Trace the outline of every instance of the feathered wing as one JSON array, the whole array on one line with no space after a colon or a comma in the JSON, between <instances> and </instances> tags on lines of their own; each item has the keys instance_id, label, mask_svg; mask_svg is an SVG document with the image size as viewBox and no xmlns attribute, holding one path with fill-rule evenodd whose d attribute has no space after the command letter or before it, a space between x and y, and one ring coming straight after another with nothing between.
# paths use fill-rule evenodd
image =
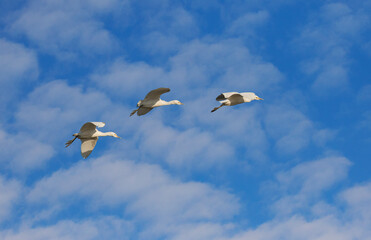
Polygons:
<instances>
[{"instance_id":1,"label":"feathered wing","mask_svg":"<svg viewBox=\"0 0 371 240\"><path fill-rule=\"evenodd\" d=\"M84 159L86 159L90 154L93 150L97 142L98 138L97 136L96 138L84 139L80 139L81 141L81 154Z\"/></svg>"},{"instance_id":2,"label":"feathered wing","mask_svg":"<svg viewBox=\"0 0 371 240\"><path fill-rule=\"evenodd\" d=\"M239 104L245 102L244 99L244 98L241 94L237 93L238 94L234 94L228 97L229 102L230 100L231 105L234 105Z\"/></svg>"},{"instance_id":3,"label":"feathered wing","mask_svg":"<svg viewBox=\"0 0 371 240\"><path fill-rule=\"evenodd\" d=\"M154 108L140 107L137 112L138 117L139 116L144 115L153 109Z\"/></svg>"},{"instance_id":4,"label":"feathered wing","mask_svg":"<svg viewBox=\"0 0 371 240\"><path fill-rule=\"evenodd\" d=\"M226 100L228 98L234 94L238 94L238 92L225 92L227 93L223 93L219 95L216 99L218 101Z\"/></svg>"},{"instance_id":5,"label":"feathered wing","mask_svg":"<svg viewBox=\"0 0 371 240\"><path fill-rule=\"evenodd\" d=\"M103 122L89 122L85 123L80 129L80 132L90 131L94 131L96 128L97 127L104 127L105 125L105 123Z\"/></svg>"},{"instance_id":6,"label":"feathered wing","mask_svg":"<svg viewBox=\"0 0 371 240\"><path fill-rule=\"evenodd\" d=\"M144 100L147 101L155 101L159 100L161 95L170 91L170 89L168 88L157 88L159 89L155 89L151 91L146 95Z\"/></svg>"}]
</instances>

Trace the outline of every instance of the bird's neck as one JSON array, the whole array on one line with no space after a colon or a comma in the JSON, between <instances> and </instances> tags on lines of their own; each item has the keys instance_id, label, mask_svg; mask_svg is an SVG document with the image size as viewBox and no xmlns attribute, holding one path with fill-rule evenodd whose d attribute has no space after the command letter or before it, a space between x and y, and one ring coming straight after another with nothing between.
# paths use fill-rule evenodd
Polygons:
<instances>
[{"instance_id":1,"label":"bird's neck","mask_svg":"<svg viewBox=\"0 0 371 240\"><path fill-rule=\"evenodd\" d=\"M173 99L173 101L168 101L160 100L153 106L155 107L169 105L175 104Z\"/></svg>"},{"instance_id":2,"label":"bird's neck","mask_svg":"<svg viewBox=\"0 0 371 240\"><path fill-rule=\"evenodd\" d=\"M115 136L115 133L113 132L102 132L98 131L100 132L96 135L101 136L113 136L111 137Z\"/></svg>"},{"instance_id":3,"label":"bird's neck","mask_svg":"<svg viewBox=\"0 0 371 240\"><path fill-rule=\"evenodd\" d=\"M163 101L166 103L163 105L172 105L176 104L177 101L175 100L170 101L166 102L168 101Z\"/></svg>"}]
</instances>

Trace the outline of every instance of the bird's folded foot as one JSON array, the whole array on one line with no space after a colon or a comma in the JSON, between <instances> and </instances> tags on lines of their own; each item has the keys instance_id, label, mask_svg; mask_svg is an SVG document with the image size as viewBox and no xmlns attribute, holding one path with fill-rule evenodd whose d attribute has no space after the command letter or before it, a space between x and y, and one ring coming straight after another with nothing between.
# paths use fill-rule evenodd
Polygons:
<instances>
[{"instance_id":1,"label":"bird's folded foot","mask_svg":"<svg viewBox=\"0 0 371 240\"><path fill-rule=\"evenodd\" d=\"M73 140L70 140L66 142L65 145L66 148L72 144Z\"/></svg>"},{"instance_id":2,"label":"bird's folded foot","mask_svg":"<svg viewBox=\"0 0 371 240\"><path fill-rule=\"evenodd\" d=\"M131 116L135 114L138 110L137 109L133 111L132 111L130 115Z\"/></svg>"},{"instance_id":3,"label":"bird's folded foot","mask_svg":"<svg viewBox=\"0 0 371 240\"><path fill-rule=\"evenodd\" d=\"M76 136L74 133L75 138L74 136L74 139L70 140L65 143L65 146L66 148L72 144L77 137L77 133Z\"/></svg>"},{"instance_id":4,"label":"bird's folded foot","mask_svg":"<svg viewBox=\"0 0 371 240\"><path fill-rule=\"evenodd\" d=\"M214 112L220 108L221 106L217 107L216 107L212 110L210 111L213 112Z\"/></svg>"}]
</instances>

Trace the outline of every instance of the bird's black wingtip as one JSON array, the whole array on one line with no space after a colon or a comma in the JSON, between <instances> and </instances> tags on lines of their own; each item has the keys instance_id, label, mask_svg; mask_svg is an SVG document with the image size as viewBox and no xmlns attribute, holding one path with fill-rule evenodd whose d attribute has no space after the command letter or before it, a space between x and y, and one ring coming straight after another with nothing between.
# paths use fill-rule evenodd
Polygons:
<instances>
[{"instance_id":1,"label":"bird's black wingtip","mask_svg":"<svg viewBox=\"0 0 371 240\"><path fill-rule=\"evenodd\" d=\"M217 96L216 100L218 101L225 100L226 99L223 93L221 94L218 96Z\"/></svg>"}]
</instances>

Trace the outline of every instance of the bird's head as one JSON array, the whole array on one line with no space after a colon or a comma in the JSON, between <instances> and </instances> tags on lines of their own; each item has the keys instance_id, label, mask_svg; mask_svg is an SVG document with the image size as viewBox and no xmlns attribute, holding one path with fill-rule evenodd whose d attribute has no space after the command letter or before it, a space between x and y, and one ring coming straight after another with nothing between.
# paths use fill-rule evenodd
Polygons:
<instances>
[{"instance_id":1,"label":"bird's head","mask_svg":"<svg viewBox=\"0 0 371 240\"><path fill-rule=\"evenodd\" d=\"M113 137L118 138L122 138L120 137L116 134L117 133L112 132L109 132L108 134Z\"/></svg>"},{"instance_id":2,"label":"bird's head","mask_svg":"<svg viewBox=\"0 0 371 240\"><path fill-rule=\"evenodd\" d=\"M177 100L173 100L173 102L172 100L173 104L180 105L184 105L184 104Z\"/></svg>"},{"instance_id":3,"label":"bird's head","mask_svg":"<svg viewBox=\"0 0 371 240\"><path fill-rule=\"evenodd\" d=\"M118 138L122 138L120 137L119 137L115 132L113 136L113 137Z\"/></svg>"},{"instance_id":4,"label":"bird's head","mask_svg":"<svg viewBox=\"0 0 371 240\"><path fill-rule=\"evenodd\" d=\"M255 94L255 99L253 100L265 100L261 98L256 95Z\"/></svg>"}]
</instances>

